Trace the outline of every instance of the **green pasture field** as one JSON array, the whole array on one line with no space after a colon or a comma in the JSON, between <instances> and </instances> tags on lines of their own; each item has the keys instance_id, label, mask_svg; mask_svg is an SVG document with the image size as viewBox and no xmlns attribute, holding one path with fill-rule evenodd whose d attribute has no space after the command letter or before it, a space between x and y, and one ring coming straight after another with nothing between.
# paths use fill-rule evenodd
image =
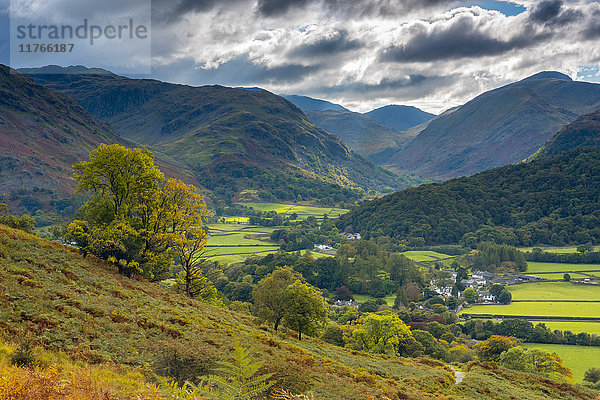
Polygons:
<instances>
[{"instance_id":1,"label":"green pasture field","mask_svg":"<svg viewBox=\"0 0 600 400\"><path fill-rule=\"evenodd\" d=\"M600 303L568 302L526 302L522 303L514 302L508 305L475 305L469 308L465 308L461 313L474 314L508 315L513 316L531 316L548 317L552 316L567 317L587 317L600 318Z\"/></svg>"},{"instance_id":2,"label":"green pasture field","mask_svg":"<svg viewBox=\"0 0 600 400\"><path fill-rule=\"evenodd\" d=\"M249 220L249 217L241 217L237 216L233 217L232 216L228 216L226 217L222 217L218 218L219 222L224 219L225 223L234 224L248 224Z\"/></svg>"},{"instance_id":3,"label":"green pasture field","mask_svg":"<svg viewBox=\"0 0 600 400\"><path fill-rule=\"evenodd\" d=\"M579 383L583 381L583 377L586 370L590 368L599 366L600 354L600 347L564 345L546 344L530 343L525 343L523 347L530 348L540 348L552 353L556 353L561 359L564 365L569 368L572 372L574 380Z\"/></svg>"},{"instance_id":4,"label":"green pasture field","mask_svg":"<svg viewBox=\"0 0 600 400\"><path fill-rule=\"evenodd\" d=\"M551 280L559 280L557 279L563 280L564 276L564 273L560 273L541 274L536 276L544 277L543 278ZM587 275L581 274L583 273L568 272L569 276L570 275L571 279L581 279L590 278L590 273L584 273L589 275Z\"/></svg>"},{"instance_id":5,"label":"green pasture field","mask_svg":"<svg viewBox=\"0 0 600 400\"><path fill-rule=\"evenodd\" d=\"M544 323L550 330L570 331L575 334L583 332L587 333L592 334L600 335L600 322L575 322L553 321L530 321L535 325L539 323Z\"/></svg>"},{"instance_id":6,"label":"green pasture field","mask_svg":"<svg viewBox=\"0 0 600 400\"><path fill-rule=\"evenodd\" d=\"M540 247L543 251L553 253L559 253L563 254L570 253L577 253L577 247L575 246L568 246L564 247ZM534 247L522 247L524 248L519 248L519 250L526 252L531 252L533 248ZM600 246L596 246L593 251L600 251Z\"/></svg>"},{"instance_id":7,"label":"green pasture field","mask_svg":"<svg viewBox=\"0 0 600 400\"><path fill-rule=\"evenodd\" d=\"M349 210L332 207L320 207L300 205L272 203L252 202L248 202L246 203L235 203L237 204L252 208L261 211L275 211L279 214L289 214L296 213L300 219L304 219L310 216L313 216L320 220L325 213L330 218L335 218L348 212Z\"/></svg>"},{"instance_id":8,"label":"green pasture field","mask_svg":"<svg viewBox=\"0 0 600 400\"><path fill-rule=\"evenodd\" d=\"M225 263L232 263L241 262L251 255L265 255L279 251L279 246L275 243L268 241L270 234L273 232L274 228L243 225L232 223L218 223L208 225L211 236L209 237L206 249L206 256L215 261L219 261Z\"/></svg>"},{"instance_id":9,"label":"green pasture field","mask_svg":"<svg viewBox=\"0 0 600 400\"><path fill-rule=\"evenodd\" d=\"M600 286L576 284L565 282L537 282L518 285L513 285L508 287L513 296L513 300L596 300L600 302Z\"/></svg>"},{"instance_id":10,"label":"green pasture field","mask_svg":"<svg viewBox=\"0 0 600 400\"><path fill-rule=\"evenodd\" d=\"M405 251L407 252L400 253L413 261L418 262L439 261L454 257L449 255L440 253L433 251Z\"/></svg>"},{"instance_id":11,"label":"green pasture field","mask_svg":"<svg viewBox=\"0 0 600 400\"><path fill-rule=\"evenodd\" d=\"M367 295L354 294L353 296L356 302L363 303L370 300L372 301L376 301L378 299L377 298ZM383 298L389 306L393 306L395 301L396 296L394 295L390 295Z\"/></svg>"},{"instance_id":12,"label":"green pasture field","mask_svg":"<svg viewBox=\"0 0 600 400\"><path fill-rule=\"evenodd\" d=\"M329 257L333 257L334 255L327 254L314 251L311 250L310 253L312 257L316 259L317 258ZM307 250L301 250L300 253L303 256L305 256L307 252Z\"/></svg>"},{"instance_id":13,"label":"green pasture field","mask_svg":"<svg viewBox=\"0 0 600 400\"><path fill-rule=\"evenodd\" d=\"M575 264L559 263L537 262L528 262L528 266L527 273L533 274L543 272L563 273L567 272L578 271L600 270L600 264Z\"/></svg>"},{"instance_id":14,"label":"green pasture field","mask_svg":"<svg viewBox=\"0 0 600 400\"><path fill-rule=\"evenodd\" d=\"M246 247L213 247L206 248L206 252L205 256L209 258L212 261L219 261L227 264L243 262L247 258L254 255L258 255L262 256L279 251L279 246L267 247L248 246Z\"/></svg>"}]
</instances>

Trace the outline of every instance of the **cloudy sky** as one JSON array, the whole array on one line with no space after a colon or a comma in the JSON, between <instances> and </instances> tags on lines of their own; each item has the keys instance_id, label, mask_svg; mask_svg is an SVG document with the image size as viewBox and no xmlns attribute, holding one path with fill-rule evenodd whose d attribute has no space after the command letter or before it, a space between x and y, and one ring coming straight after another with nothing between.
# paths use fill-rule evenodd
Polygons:
<instances>
[{"instance_id":1,"label":"cloudy sky","mask_svg":"<svg viewBox=\"0 0 600 400\"><path fill-rule=\"evenodd\" d=\"M152 78L193 85L218 84L230 86L258 86L280 94L301 94L329 100L361 112L386 104L408 104L436 113L469 100L482 92L545 70L558 70L578 80L600 82L600 2L591 0L513 0L509 1L401 0L153 0L152 5ZM9 64L8 0L0 0L0 63ZM82 0L39 0L54 10L73 9L67 5L75 1L81 9ZM89 2L97 8L99 3L112 11L127 2Z\"/></svg>"}]
</instances>

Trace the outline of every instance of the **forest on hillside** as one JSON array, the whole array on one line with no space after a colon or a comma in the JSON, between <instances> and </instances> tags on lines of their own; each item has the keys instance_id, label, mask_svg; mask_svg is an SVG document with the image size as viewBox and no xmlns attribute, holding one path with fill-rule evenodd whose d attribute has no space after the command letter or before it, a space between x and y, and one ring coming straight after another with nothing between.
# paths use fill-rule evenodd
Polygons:
<instances>
[{"instance_id":1,"label":"forest on hillside","mask_svg":"<svg viewBox=\"0 0 600 400\"><path fill-rule=\"evenodd\" d=\"M445 183L420 186L377 199L353 210L339 219L338 228L362 233L365 238L388 236L400 242L415 246L424 245L458 243L470 246L485 241L514 245L529 246L539 244L558 245L600 242L600 149L587 147L574 150L561 155L546 158L527 164L512 165L487 171L470 177L454 179Z\"/></svg>"}]
</instances>

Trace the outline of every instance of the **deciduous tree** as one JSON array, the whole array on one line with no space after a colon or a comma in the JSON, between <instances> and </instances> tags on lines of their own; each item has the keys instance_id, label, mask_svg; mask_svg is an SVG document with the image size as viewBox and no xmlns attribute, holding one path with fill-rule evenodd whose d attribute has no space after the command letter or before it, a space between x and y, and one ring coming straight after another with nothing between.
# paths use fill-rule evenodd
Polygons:
<instances>
[{"instance_id":1,"label":"deciduous tree","mask_svg":"<svg viewBox=\"0 0 600 400\"><path fill-rule=\"evenodd\" d=\"M290 268L278 268L259 282L253 290L253 296L256 314L261 320L272 322L276 331L283 319L287 314L288 303L285 296L287 287L297 280L301 280L302 276Z\"/></svg>"},{"instance_id":2,"label":"deciduous tree","mask_svg":"<svg viewBox=\"0 0 600 400\"><path fill-rule=\"evenodd\" d=\"M297 280L287 287L284 293L286 307L284 321L286 325L297 331L299 340L301 340L303 333L310 334L314 334L320 327L324 326L327 320L327 305L320 291L308 284L303 283L299 280Z\"/></svg>"}]
</instances>

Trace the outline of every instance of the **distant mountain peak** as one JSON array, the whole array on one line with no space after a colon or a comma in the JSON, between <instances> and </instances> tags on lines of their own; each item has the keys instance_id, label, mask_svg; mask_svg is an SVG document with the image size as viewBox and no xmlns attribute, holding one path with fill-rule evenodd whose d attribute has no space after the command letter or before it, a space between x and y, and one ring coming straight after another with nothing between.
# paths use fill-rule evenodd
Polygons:
<instances>
[{"instance_id":1,"label":"distant mountain peak","mask_svg":"<svg viewBox=\"0 0 600 400\"><path fill-rule=\"evenodd\" d=\"M526 81L542 79L555 79L559 80L572 81L572 80L568 75L555 71L542 71L522 80L522 81Z\"/></svg>"},{"instance_id":2,"label":"distant mountain peak","mask_svg":"<svg viewBox=\"0 0 600 400\"><path fill-rule=\"evenodd\" d=\"M109 75L113 75L113 73L107 70L100 68L89 68L82 65L73 65L66 67L61 66L57 65L48 65L43 67L35 68L23 68L19 69L20 72L27 75L36 74L78 74Z\"/></svg>"},{"instance_id":3,"label":"distant mountain peak","mask_svg":"<svg viewBox=\"0 0 600 400\"><path fill-rule=\"evenodd\" d=\"M282 95L282 97L289 101L299 108L304 112L311 111L350 111L342 106L325 100L317 99L306 96L296 95Z\"/></svg>"},{"instance_id":4,"label":"distant mountain peak","mask_svg":"<svg viewBox=\"0 0 600 400\"><path fill-rule=\"evenodd\" d=\"M425 112L413 106L395 105L387 105L363 114L374 119L380 123L398 131L403 131L424 123L429 121L436 115Z\"/></svg>"}]
</instances>

